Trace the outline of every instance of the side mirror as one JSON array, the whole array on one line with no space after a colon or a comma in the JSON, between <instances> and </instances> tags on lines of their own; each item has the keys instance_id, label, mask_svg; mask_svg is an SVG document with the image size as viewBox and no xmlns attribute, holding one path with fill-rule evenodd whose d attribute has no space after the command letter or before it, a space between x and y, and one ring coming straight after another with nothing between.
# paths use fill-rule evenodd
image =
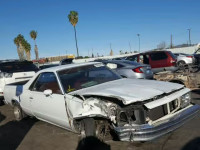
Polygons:
<instances>
[{"instance_id":1,"label":"side mirror","mask_svg":"<svg viewBox=\"0 0 200 150\"><path fill-rule=\"evenodd\" d=\"M48 89L44 91L44 95L49 96L52 94L52 90Z\"/></svg>"}]
</instances>

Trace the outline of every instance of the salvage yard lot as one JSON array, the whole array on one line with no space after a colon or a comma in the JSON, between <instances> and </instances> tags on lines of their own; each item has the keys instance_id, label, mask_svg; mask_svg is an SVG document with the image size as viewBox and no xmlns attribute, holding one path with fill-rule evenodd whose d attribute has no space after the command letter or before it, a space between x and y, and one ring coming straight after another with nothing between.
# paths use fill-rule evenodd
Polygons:
<instances>
[{"instance_id":1,"label":"salvage yard lot","mask_svg":"<svg viewBox=\"0 0 200 150\"><path fill-rule=\"evenodd\" d=\"M79 141L79 137L75 134L65 130L44 122L40 121L36 119L30 118L25 119L19 122L14 121L13 112L12 107L5 105L0 107L0 113L1 111L0 120L0 150L7 150L17 149L22 150L33 149L42 150L49 149L47 150L61 149L74 150L77 148ZM196 117L177 130L158 139L150 142L141 143L137 142L130 143L128 142L124 142L114 141L110 140L105 143L110 145L110 149L115 150L148 150L152 149L161 150L175 150L182 149L184 150L189 149L193 150L200 149L200 112ZM198 104L200 104L200 90L197 90L192 93L193 101Z\"/></svg>"}]
</instances>

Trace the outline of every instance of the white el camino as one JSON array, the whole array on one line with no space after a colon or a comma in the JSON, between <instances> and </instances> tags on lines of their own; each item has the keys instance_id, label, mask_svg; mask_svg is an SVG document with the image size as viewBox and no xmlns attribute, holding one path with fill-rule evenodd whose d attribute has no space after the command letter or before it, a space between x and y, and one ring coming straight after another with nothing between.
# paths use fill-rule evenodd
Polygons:
<instances>
[{"instance_id":1,"label":"white el camino","mask_svg":"<svg viewBox=\"0 0 200 150\"><path fill-rule=\"evenodd\" d=\"M88 63L67 65L49 68L38 72L33 78L26 83L24 82L17 83L6 85L4 92L5 102L13 106L16 120L20 120L27 115L36 117L40 120L48 122L55 125L77 133L83 136L95 136L102 139L112 131L116 134L121 141L146 141L154 139L174 130L182 125L188 120L192 118L199 111L200 106L192 104L191 105L190 90L179 84L164 82L150 80L130 79L122 78L102 64L98 62L90 62Z\"/></svg>"}]
</instances>

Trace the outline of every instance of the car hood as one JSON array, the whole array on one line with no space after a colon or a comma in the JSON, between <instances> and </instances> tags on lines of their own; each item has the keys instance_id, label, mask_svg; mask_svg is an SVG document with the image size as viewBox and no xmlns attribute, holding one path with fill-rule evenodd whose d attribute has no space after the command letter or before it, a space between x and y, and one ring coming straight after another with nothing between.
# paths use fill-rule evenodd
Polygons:
<instances>
[{"instance_id":1,"label":"car hood","mask_svg":"<svg viewBox=\"0 0 200 150\"><path fill-rule=\"evenodd\" d=\"M165 93L169 93L182 88L185 86L183 85L174 83L159 81L150 80L136 79L118 79L120 80L116 80L97 85L83 89L79 90L70 93L68 93L72 95L91 96L99 96L115 98L123 102L124 106L135 102L144 101L155 97L159 95L161 95Z\"/></svg>"}]
</instances>

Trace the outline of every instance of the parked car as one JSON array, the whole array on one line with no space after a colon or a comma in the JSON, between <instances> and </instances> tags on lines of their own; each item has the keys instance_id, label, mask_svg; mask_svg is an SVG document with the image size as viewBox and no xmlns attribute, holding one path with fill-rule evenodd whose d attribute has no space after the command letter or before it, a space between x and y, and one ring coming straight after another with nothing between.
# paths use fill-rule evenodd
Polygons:
<instances>
[{"instance_id":1,"label":"parked car","mask_svg":"<svg viewBox=\"0 0 200 150\"><path fill-rule=\"evenodd\" d=\"M124 60L105 60L107 61L102 61L106 66L115 71L121 76L125 78L131 78L136 79L134 78L143 79L153 79L153 73L150 66L145 64L142 64L135 62Z\"/></svg>"},{"instance_id":2,"label":"parked car","mask_svg":"<svg viewBox=\"0 0 200 150\"><path fill-rule=\"evenodd\" d=\"M48 68L53 67L59 66L59 64L42 64L44 65L40 65L39 68L40 70Z\"/></svg>"},{"instance_id":3,"label":"parked car","mask_svg":"<svg viewBox=\"0 0 200 150\"><path fill-rule=\"evenodd\" d=\"M101 139L103 139L109 132L116 133L120 141L146 141L154 139L174 130L182 125L188 120L192 118L199 111L200 107L199 105L190 104L190 90L182 85L173 83L150 80L145 80L122 78L104 65L98 62L88 62L90 63L77 64L73 64L55 67L39 71L34 77L25 84L23 83L6 85L4 91L5 101L14 107L14 115L17 120L21 120L25 115L33 116L39 119L79 134L83 137L88 136L95 136Z\"/></svg>"},{"instance_id":4,"label":"parked car","mask_svg":"<svg viewBox=\"0 0 200 150\"><path fill-rule=\"evenodd\" d=\"M183 53L174 53L174 54L177 58L177 65L178 67L182 67L186 65L187 63L187 65L190 64L194 64L195 63L195 59L193 55L191 55Z\"/></svg>"},{"instance_id":5,"label":"parked car","mask_svg":"<svg viewBox=\"0 0 200 150\"><path fill-rule=\"evenodd\" d=\"M200 65L200 44L198 44L197 47L197 49L194 53L194 57L196 61L195 60L195 64L196 64Z\"/></svg>"},{"instance_id":6,"label":"parked car","mask_svg":"<svg viewBox=\"0 0 200 150\"><path fill-rule=\"evenodd\" d=\"M3 90L4 92L4 87L7 83L8 84L21 81L28 80L33 77L38 70L40 70L32 63L34 62L28 61L10 60L1 60L0 63L0 98L2 99L4 95Z\"/></svg>"},{"instance_id":7,"label":"parked car","mask_svg":"<svg viewBox=\"0 0 200 150\"><path fill-rule=\"evenodd\" d=\"M64 65L73 63L73 58L67 58L65 59L64 59L60 61L60 65Z\"/></svg>"},{"instance_id":8,"label":"parked car","mask_svg":"<svg viewBox=\"0 0 200 150\"><path fill-rule=\"evenodd\" d=\"M155 73L165 71L174 71L178 69L178 67L176 67L176 56L170 51L165 50L161 51L150 51L127 57L126 60L134 61L139 62L145 64L149 64L151 67L153 72Z\"/></svg>"}]
</instances>

